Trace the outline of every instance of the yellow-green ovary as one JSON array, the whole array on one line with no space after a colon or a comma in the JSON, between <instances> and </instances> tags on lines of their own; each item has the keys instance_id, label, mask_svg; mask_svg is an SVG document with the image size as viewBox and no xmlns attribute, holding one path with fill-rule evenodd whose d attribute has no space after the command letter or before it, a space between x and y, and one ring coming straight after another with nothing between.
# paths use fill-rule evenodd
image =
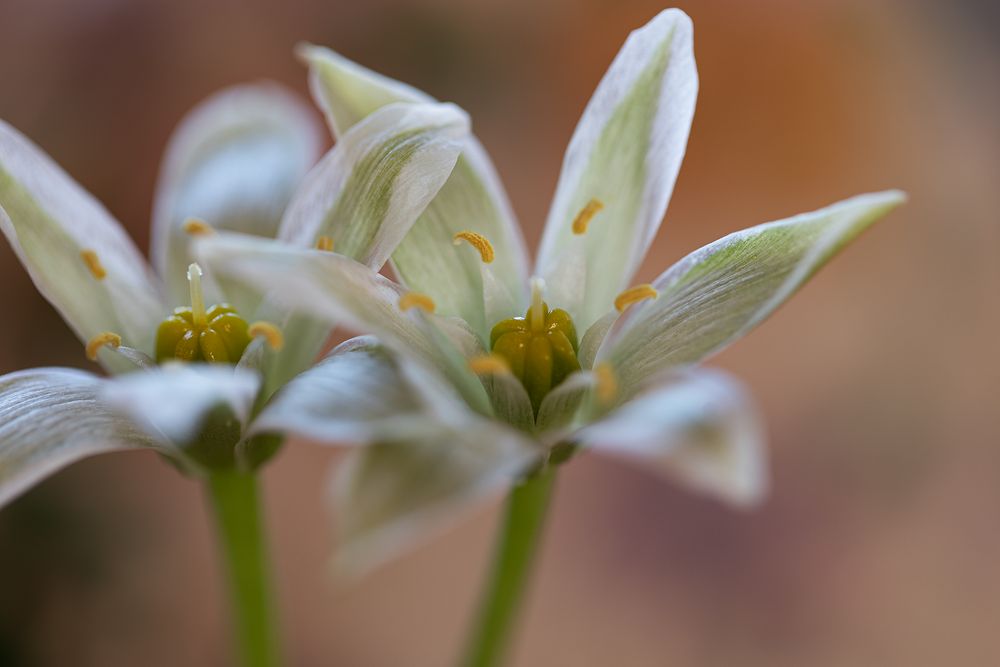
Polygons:
<instances>
[{"instance_id":1,"label":"yellow-green ovary","mask_svg":"<svg viewBox=\"0 0 1000 667\"><path fill-rule=\"evenodd\" d=\"M546 304L540 303L542 316L538 319L533 311L536 306L529 307L525 317L504 320L495 325L491 333L491 349L508 363L511 371L521 382L526 389L536 414L543 399L551 389L557 386L570 374L580 368L575 327L568 313L562 309L549 310Z\"/></svg>"},{"instance_id":2,"label":"yellow-green ovary","mask_svg":"<svg viewBox=\"0 0 1000 667\"><path fill-rule=\"evenodd\" d=\"M236 363L241 357L250 340L247 331L247 325L234 308L226 304L217 304L207 310L204 325L195 324L191 307L180 307L159 325L156 340L156 362L174 359L185 361L204 361L214 363Z\"/></svg>"}]
</instances>

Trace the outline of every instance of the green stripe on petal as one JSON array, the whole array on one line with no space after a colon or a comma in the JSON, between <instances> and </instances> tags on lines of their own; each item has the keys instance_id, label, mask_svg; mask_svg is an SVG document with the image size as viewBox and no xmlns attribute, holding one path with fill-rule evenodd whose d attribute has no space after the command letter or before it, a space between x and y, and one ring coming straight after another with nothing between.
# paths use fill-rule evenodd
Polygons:
<instances>
[{"instance_id":1,"label":"green stripe on petal","mask_svg":"<svg viewBox=\"0 0 1000 667\"><path fill-rule=\"evenodd\" d=\"M493 304L513 302L509 310L500 314L499 319L515 315L526 307L527 254L522 236L494 167L482 145L472 136L464 140L463 151L449 179L412 230L402 241L392 256L393 265L401 280L412 289L431 295L438 305L438 313L463 317L484 340L495 313L486 313ZM318 104L326 110L331 127L338 136L376 110L394 102L434 101L429 95L360 66L327 49L307 45L299 51L309 64L311 88ZM480 272L481 260L472 248L452 245L453 236L460 231L474 231L489 240L495 250L495 261L489 266L497 281L484 281Z\"/></svg>"},{"instance_id":2,"label":"green stripe on petal","mask_svg":"<svg viewBox=\"0 0 1000 667\"><path fill-rule=\"evenodd\" d=\"M663 219L684 154L694 111L698 82L693 52L692 21L680 10L665 10L644 27L632 33L594 93L567 148L560 178L541 244L536 271L546 282L546 296L551 305L569 310L581 331L609 310L616 294L629 285ZM603 205L582 234L573 231L575 218L594 199Z\"/></svg>"},{"instance_id":3,"label":"green stripe on petal","mask_svg":"<svg viewBox=\"0 0 1000 667\"><path fill-rule=\"evenodd\" d=\"M125 231L100 203L84 190L33 143L7 124L0 121L0 227L41 293L51 302L83 342L109 330L121 336L124 344L151 353L155 326L165 311L154 275ZM110 361L111 357L102 355L101 359L115 370L131 370L131 364ZM89 266L81 253L91 253Z\"/></svg>"},{"instance_id":4,"label":"green stripe on petal","mask_svg":"<svg viewBox=\"0 0 1000 667\"><path fill-rule=\"evenodd\" d=\"M615 369L624 397L635 391L644 381L664 370L698 362L736 340L766 318L844 246L906 199L899 190L856 196L820 210L736 232L690 254L661 275L652 285L659 293L658 298L632 306L614 325L597 353L597 361L609 361Z\"/></svg>"},{"instance_id":5,"label":"green stripe on petal","mask_svg":"<svg viewBox=\"0 0 1000 667\"><path fill-rule=\"evenodd\" d=\"M468 117L457 106L445 104L395 104L382 108L351 128L308 175L295 195L282 221L278 238L301 247L314 247L321 236L333 242L333 250L376 269L380 268L448 178L461 150L460 141L468 132Z\"/></svg>"}]
</instances>

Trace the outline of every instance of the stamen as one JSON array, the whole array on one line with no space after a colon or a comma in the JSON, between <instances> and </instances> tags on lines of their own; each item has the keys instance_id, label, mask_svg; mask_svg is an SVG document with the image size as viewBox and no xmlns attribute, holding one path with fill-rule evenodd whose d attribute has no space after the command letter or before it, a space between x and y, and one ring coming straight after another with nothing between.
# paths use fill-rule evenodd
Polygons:
<instances>
[{"instance_id":1,"label":"stamen","mask_svg":"<svg viewBox=\"0 0 1000 667\"><path fill-rule=\"evenodd\" d=\"M331 252L334 250L335 244L334 240L331 236L321 235L316 238L315 248L319 250Z\"/></svg>"},{"instance_id":2,"label":"stamen","mask_svg":"<svg viewBox=\"0 0 1000 667\"><path fill-rule=\"evenodd\" d=\"M633 304L648 299L656 299L659 293L649 284L640 284L627 289L622 292L615 298L614 303L615 308L620 312L622 312Z\"/></svg>"},{"instance_id":3,"label":"stamen","mask_svg":"<svg viewBox=\"0 0 1000 667\"><path fill-rule=\"evenodd\" d=\"M400 310L405 311L415 307L419 308L428 313L434 313L436 306L433 300L428 296L424 294L416 292L409 292L400 297L398 304Z\"/></svg>"},{"instance_id":4,"label":"stamen","mask_svg":"<svg viewBox=\"0 0 1000 667\"><path fill-rule=\"evenodd\" d=\"M540 332L544 329L545 321L545 305L542 298L542 294L545 284L543 280L539 278L532 278L531 285L532 296L530 310L530 320L529 325L532 331L536 332Z\"/></svg>"},{"instance_id":5,"label":"stamen","mask_svg":"<svg viewBox=\"0 0 1000 667\"><path fill-rule=\"evenodd\" d=\"M576 216L572 223L572 232L580 236L586 232L589 224L596 214L604 208L604 204L600 201L596 199L590 199L580 212Z\"/></svg>"},{"instance_id":6,"label":"stamen","mask_svg":"<svg viewBox=\"0 0 1000 667\"><path fill-rule=\"evenodd\" d=\"M122 340L120 336L112 332L103 332L90 339L86 345L85 349L87 358L93 361L97 361L99 350L104 347L117 348L121 345Z\"/></svg>"},{"instance_id":7,"label":"stamen","mask_svg":"<svg viewBox=\"0 0 1000 667\"><path fill-rule=\"evenodd\" d=\"M595 390L597 397L601 404L608 405L613 401L617 394L618 390L618 383L617 378L613 369L609 363L605 362L594 366L593 371L595 378Z\"/></svg>"},{"instance_id":8,"label":"stamen","mask_svg":"<svg viewBox=\"0 0 1000 667\"><path fill-rule=\"evenodd\" d=\"M494 248L487 238L478 233L466 230L456 233L453 238L453 242L456 246L460 245L463 240L467 242L478 251L483 262L487 264L493 262L495 255Z\"/></svg>"},{"instance_id":9,"label":"stamen","mask_svg":"<svg viewBox=\"0 0 1000 667\"><path fill-rule=\"evenodd\" d=\"M197 263L193 263L188 266L187 276L189 283L192 312L192 320L195 326L204 327L207 323L207 319L202 288L200 279L203 274L202 271Z\"/></svg>"},{"instance_id":10,"label":"stamen","mask_svg":"<svg viewBox=\"0 0 1000 667\"><path fill-rule=\"evenodd\" d=\"M98 280L103 280L107 274L105 269L100 261L96 252L89 249L85 249L80 252L80 257L94 278Z\"/></svg>"},{"instance_id":11,"label":"stamen","mask_svg":"<svg viewBox=\"0 0 1000 667\"><path fill-rule=\"evenodd\" d=\"M468 366L471 371L478 375L488 375L507 374L511 373L511 369L505 359L499 355L495 354L491 354L473 358L468 361Z\"/></svg>"},{"instance_id":12,"label":"stamen","mask_svg":"<svg viewBox=\"0 0 1000 667\"><path fill-rule=\"evenodd\" d=\"M194 218L189 218L183 223L182 227L184 232L192 236L207 236L215 234L215 229L209 224L202 220Z\"/></svg>"},{"instance_id":13,"label":"stamen","mask_svg":"<svg viewBox=\"0 0 1000 667\"><path fill-rule=\"evenodd\" d=\"M247 329L247 333L250 337L255 338L259 336L263 337L270 348L276 351L281 349L284 344L284 338L279 328L270 322L262 321L258 321L249 325Z\"/></svg>"}]
</instances>

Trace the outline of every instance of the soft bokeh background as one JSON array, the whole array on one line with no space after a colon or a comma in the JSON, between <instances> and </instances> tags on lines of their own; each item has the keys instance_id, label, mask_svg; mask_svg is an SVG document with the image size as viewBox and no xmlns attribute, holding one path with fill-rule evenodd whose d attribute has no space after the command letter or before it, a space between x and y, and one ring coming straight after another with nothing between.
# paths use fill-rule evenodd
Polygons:
<instances>
[{"instance_id":1,"label":"soft bokeh background","mask_svg":"<svg viewBox=\"0 0 1000 667\"><path fill-rule=\"evenodd\" d=\"M702 88L687 157L665 225L641 274L648 279L683 253L733 230L831 202L856 192L902 186L912 201L848 250L757 332L714 360L752 385L770 425L774 491L759 511L741 514L659 482L639 471L584 455L565 470L513 656L514 665L983 665L1000 663L1000 360L997 352L1000 227L1000 19L994 1L682 1L694 20ZM117 215L144 248L159 156L173 127L188 108L219 87L266 76L305 93L304 70L290 52L300 38L320 43L470 109L479 136L491 150L531 242L537 241L567 140L586 99L627 34L662 7L644 0L462 2L458 0L377 1L0 0L0 115L33 138ZM0 512L0 665L217 665L229 662L225 611L213 543L198 487L146 452L88 460L53 477ZM355 583L334 581L326 568L335 533L321 498L336 451L294 441L267 471L265 482L287 651L292 665L447 665L458 647L488 558L497 507L486 508L444 536ZM82 348L35 290L5 243L0 248L0 373L42 364L86 366Z\"/></svg>"}]
</instances>

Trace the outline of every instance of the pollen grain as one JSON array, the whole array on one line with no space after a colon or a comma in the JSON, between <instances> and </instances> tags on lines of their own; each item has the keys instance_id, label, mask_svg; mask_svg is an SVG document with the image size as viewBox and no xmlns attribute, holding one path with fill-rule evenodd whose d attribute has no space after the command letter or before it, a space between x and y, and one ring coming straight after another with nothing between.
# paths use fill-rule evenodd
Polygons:
<instances>
[{"instance_id":1,"label":"pollen grain","mask_svg":"<svg viewBox=\"0 0 1000 667\"><path fill-rule=\"evenodd\" d=\"M188 218L183 224L183 231L189 235L194 236L207 236L215 234L215 229L205 221L195 218Z\"/></svg>"},{"instance_id":2,"label":"pollen grain","mask_svg":"<svg viewBox=\"0 0 1000 667\"><path fill-rule=\"evenodd\" d=\"M465 241L478 251L483 262L487 264L492 263L495 257L495 252L493 246L486 237L476 232L466 230L458 232L454 235L453 240L454 245L460 245L462 241Z\"/></svg>"},{"instance_id":3,"label":"pollen grain","mask_svg":"<svg viewBox=\"0 0 1000 667\"><path fill-rule=\"evenodd\" d=\"M511 373L510 367L504 358L496 354L490 354L469 359L468 364L469 369L474 373L478 375L494 375L507 374Z\"/></svg>"},{"instance_id":4,"label":"pollen grain","mask_svg":"<svg viewBox=\"0 0 1000 667\"><path fill-rule=\"evenodd\" d=\"M332 237L325 235L321 235L316 238L315 247L317 250L330 252L334 251L335 245L334 239Z\"/></svg>"},{"instance_id":5,"label":"pollen grain","mask_svg":"<svg viewBox=\"0 0 1000 667\"><path fill-rule=\"evenodd\" d=\"M408 292L400 297L398 304L400 310L405 311L415 307L420 309L428 313L434 313L436 307L434 301L428 296L424 294L416 292Z\"/></svg>"},{"instance_id":6,"label":"pollen grain","mask_svg":"<svg viewBox=\"0 0 1000 667\"><path fill-rule=\"evenodd\" d=\"M572 223L572 232L577 235L581 235L587 232L589 224L596 214L604 208L604 204L599 199L591 198L576 216Z\"/></svg>"},{"instance_id":7,"label":"pollen grain","mask_svg":"<svg viewBox=\"0 0 1000 667\"><path fill-rule=\"evenodd\" d=\"M601 404L607 406L614 400L618 392L618 383L616 375L611 365L606 362L594 366L593 370L595 378L595 392L597 397Z\"/></svg>"},{"instance_id":8,"label":"pollen grain","mask_svg":"<svg viewBox=\"0 0 1000 667\"><path fill-rule=\"evenodd\" d=\"M282 333L278 327L270 322L262 321L258 321L251 324L247 327L247 334L252 338L263 337L269 347L273 350L280 350L284 344L284 338Z\"/></svg>"},{"instance_id":9,"label":"pollen grain","mask_svg":"<svg viewBox=\"0 0 1000 667\"><path fill-rule=\"evenodd\" d=\"M121 345L122 340L120 336L112 332L102 332L89 340L85 348L87 358L95 362L98 358L99 350L104 347L117 348Z\"/></svg>"},{"instance_id":10,"label":"pollen grain","mask_svg":"<svg viewBox=\"0 0 1000 667\"><path fill-rule=\"evenodd\" d=\"M80 256L87 268L96 280L102 280L106 277L107 273L97 254L94 250L86 249L80 252Z\"/></svg>"},{"instance_id":11,"label":"pollen grain","mask_svg":"<svg viewBox=\"0 0 1000 667\"><path fill-rule=\"evenodd\" d=\"M627 308L636 303L648 299L656 299L659 293L649 284L641 284L629 288L620 293L614 300L614 306L620 312L624 312Z\"/></svg>"}]
</instances>

